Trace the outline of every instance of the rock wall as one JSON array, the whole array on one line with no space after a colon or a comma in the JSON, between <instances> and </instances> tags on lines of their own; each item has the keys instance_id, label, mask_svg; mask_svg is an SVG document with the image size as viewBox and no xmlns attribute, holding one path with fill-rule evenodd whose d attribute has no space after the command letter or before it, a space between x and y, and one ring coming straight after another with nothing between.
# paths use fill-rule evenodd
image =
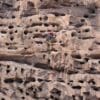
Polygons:
<instances>
[{"instance_id":1,"label":"rock wall","mask_svg":"<svg viewBox=\"0 0 100 100\"><path fill-rule=\"evenodd\" d=\"M0 100L100 100L100 0L0 0Z\"/></svg>"}]
</instances>

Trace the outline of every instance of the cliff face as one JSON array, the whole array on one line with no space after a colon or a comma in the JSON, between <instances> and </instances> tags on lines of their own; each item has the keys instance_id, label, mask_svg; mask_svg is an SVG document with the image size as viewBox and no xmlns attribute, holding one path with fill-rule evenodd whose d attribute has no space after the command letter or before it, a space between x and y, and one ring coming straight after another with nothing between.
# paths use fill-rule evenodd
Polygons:
<instances>
[{"instance_id":1,"label":"cliff face","mask_svg":"<svg viewBox=\"0 0 100 100\"><path fill-rule=\"evenodd\" d=\"M0 0L0 100L100 100L100 1L98 0Z\"/></svg>"}]
</instances>

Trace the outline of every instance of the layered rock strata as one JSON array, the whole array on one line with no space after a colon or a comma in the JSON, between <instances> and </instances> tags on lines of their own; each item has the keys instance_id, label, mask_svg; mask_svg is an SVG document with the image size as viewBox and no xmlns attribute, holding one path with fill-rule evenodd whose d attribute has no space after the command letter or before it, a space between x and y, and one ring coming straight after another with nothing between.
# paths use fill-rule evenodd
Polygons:
<instances>
[{"instance_id":1,"label":"layered rock strata","mask_svg":"<svg viewBox=\"0 0 100 100\"><path fill-rule=\"evenodd\" d=\"M0 3L0 100L100 100L100 1L98 0L1 0Z\"/></svg>"}]
</instances>

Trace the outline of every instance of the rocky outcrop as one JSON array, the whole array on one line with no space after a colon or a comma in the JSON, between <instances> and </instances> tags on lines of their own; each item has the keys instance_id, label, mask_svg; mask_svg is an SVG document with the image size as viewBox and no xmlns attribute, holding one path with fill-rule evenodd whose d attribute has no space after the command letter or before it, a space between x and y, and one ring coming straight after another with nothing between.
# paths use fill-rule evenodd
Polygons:
<instances>
[{"instance_id":1,"label":"rocky outcrop","mask_svg":"<svg viewBox=\"0 0 100 100\"><path fill-rule=\"evenodd\" d=\"M1 0L0 3L0 100L100 100L100 1L98 0Z\"/></svg>"}]
</instances>

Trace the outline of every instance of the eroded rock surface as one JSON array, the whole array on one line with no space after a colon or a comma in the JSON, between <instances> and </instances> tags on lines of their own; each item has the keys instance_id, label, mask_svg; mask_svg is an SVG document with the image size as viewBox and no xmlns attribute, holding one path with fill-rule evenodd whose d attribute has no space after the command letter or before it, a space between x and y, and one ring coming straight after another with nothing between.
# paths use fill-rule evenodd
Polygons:
<instances>
[{"instance_id":1,"label":"eroded rock surface","mask_svg":"<svg viewBox=\"0 0 100 100\"><path fill-rule=\"evenodd\" d=\"M0 0L0 100L100 100L100 1L98 0Z\"/></svg>"}]
</instances>

